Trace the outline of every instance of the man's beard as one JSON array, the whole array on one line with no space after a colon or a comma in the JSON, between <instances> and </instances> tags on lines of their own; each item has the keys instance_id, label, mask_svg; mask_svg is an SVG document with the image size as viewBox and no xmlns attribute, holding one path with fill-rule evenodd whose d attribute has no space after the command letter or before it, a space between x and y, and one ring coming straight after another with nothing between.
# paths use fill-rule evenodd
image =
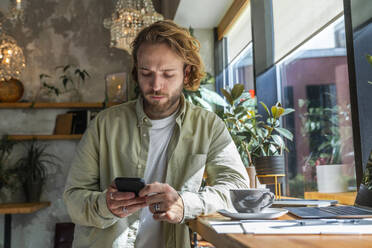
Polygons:
<instances>
[{"instance_id":1,"label":"man's beard","mask_svg":"<svg viewBox=\"0 0 372 248\"><path fill-rule=\"evenodd\" d=\"M143 98L144 102L144 107L150 112L156 114L160 114L165 112L168 110L178 102L180 98L182 92L182 88L177 90L173 96L169 96L168 94L164 94L161 92L155 92L153 91L144 93L141 88L141 94ZM161 96L165 98L167 100L164 102L160 102L164 100L159 101L147 99L147 97L149 98L152 96Z\"/></svg>"}]
</instances>

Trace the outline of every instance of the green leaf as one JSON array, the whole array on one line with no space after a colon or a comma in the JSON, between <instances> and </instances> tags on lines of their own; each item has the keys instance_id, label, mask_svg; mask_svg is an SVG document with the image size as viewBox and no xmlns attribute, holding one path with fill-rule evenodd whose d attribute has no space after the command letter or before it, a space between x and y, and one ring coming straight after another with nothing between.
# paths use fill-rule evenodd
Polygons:
<instances>
[{"instance_id":1,"label":"green leaf","mask_svg":"<svg viewBox=\"0 0 372 248\"><path fill-rule=\"evenodd\" d=\"M281 117L285 111L285 109L281 107L278 107L277 110L277 118Z\"/></svg>"},{"instance_id":2,"label":"green leaf","mask_svg":"<svg viewBox=\"0 0 372 248\"><path fill-rule=\"evenodd\" d=\"M213 112L213 109L211 105L203 99L197 96L194 97L194 98L203 108L212 112Z\"/></svg>"},{"instance_id":3,"label":"green leaf","mask_svg":"<svg viewBox=\"0 0 372 248\"><path fill-rule=\"evenodd\" d=\"M71 66L72 65L67 65L63 68L63 72L66 72Z\"/></svg>"},{"instance_id":4,"label":"green leaf","mask_svg":"<svg viewBox=\"0 0 372 248\"><path fill-rule=\"evenodd\" d=\"M279 132L278 133L286 138L291 141L293 140L293 134L288 130L283 128L277 127L279 128L275 128L275 131Z\"/></svg>"},{"instance_id":5,"label":"green leaf","mask_svg":"<svg viewBox=\"0 0 372 248\"><path fill-rule=\"evenodd\" d=\"M306 100L302 99L298 99L298 104L299 108L301 108L306 104Z\"/></svg>"},{"instance_id":6,"label":"green leaf","mask_svg":"<svg viewBox=\"0 0 372 248\"><path fill-rule=\"evenodd\" d=\"M272 106L271 109L272 116L275 118L278 118L278 115L277 117L278 113L278 108L276 106Z\"/></svg>"},{"instance_id":7,"label":"green leaf","mask_svg":"<svg viewBox=\"0 0 372 248\"><path fill-rule=\"evenodd\" d=\"M284 110L284 111L281 116L284 116L291 113L295 111L295 110L291 108L287 108L285 109Z\"/></svg>"},{"instance_id":8,"label":"green leaf","mask_svg":"<svg viewBox=\"0 0 372 248\"><path fill-rule=\"evenodd\" d=\"M272 138L275 143L279 146L281 147L284 146L284 142L281 136L277 135L272 135Z\"/></svg>"},{"instance_id":9,"label":"green leaf","mask_svg":"<svg viewBox=\"0 0 372 248\"><path fill-rule=\"evenodd\" d=\"M233 99L229 92L222 88L221 87L221 91L226 98L228 102L229 102L232 107L233 104Z\"/></svg>"},{"instance_id":10,"label":"green leaf","mask_svg":"<svg viewBox=\"0 0 372 248\"><path fill-rule=\"evenodd\" d=\"M242 84L235 84L232 90L231 91L231 96L233 101L234 101L240 97L244 91L244 85Z\"/></svg>"},{"instance_id":11,"label":"green leaf","mask_svg":"<svg viewBox=\"0 0 372 248\"><path fill-rule=\"evenodd\" d=\"M270 112L268 108L265 103L264 104L261 100L260 103L264 108L268 114L270 116L271 116Z\"/></svg>"},{"instance_id":12,"label":"green leaf","mask_svg":"<svg viewBox=\"0 0 372 248\"><path fill-rule=\"evenodd\" d=\"M216 105L225 107L228 106L226 102L220 95L213 91L205 88L204 87L200 87L199 89L200 91L201 97L207 101L208 102L212 103Z\"/></svg>"},{"instance_id":13,"label":"green leaf","mask_svg":"<svg viewBox=\"0 0 372 248\"><path fill-rule=\"evenodd\" d=\"M368 54L366 54L366 58L368 62L372 65L372 56Z\"/></svg>"},{"instance_id":14,"label":"green leaf","mask_svg":"<svg viewBox=\"0 0 372 248\"><path fill-rule=\"evenodd\" d=\"M236 115L241 113L245 111L245 108L241 106L238 107L234 109L234 114Z\"/></svg>"}]
</instances>

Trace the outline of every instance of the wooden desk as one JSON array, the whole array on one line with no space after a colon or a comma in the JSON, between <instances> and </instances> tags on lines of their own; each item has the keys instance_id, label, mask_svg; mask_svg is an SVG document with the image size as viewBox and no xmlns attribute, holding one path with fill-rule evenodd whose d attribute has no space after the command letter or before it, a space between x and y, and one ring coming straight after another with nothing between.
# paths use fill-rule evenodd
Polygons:
<instances>
[{"instance_id":1,"label":"wooden desk","mask_svg":"<svg viewBox=\"0 0 372 248\"><path fill-rule=\"evenodd\" d=\"M0 204L0 214L5 214L4 231L4 248L10 248L11 244L11 214L27 214L35 212L43 208L50 206L50 202L37 202L35 203L10 203Z\"/></svg>"},{"instance_id":2,"label":"wooden desk","mask_svg":"<svg viewBox=\"0 0 372 248\"><path fill-rule=\"evenodd\" d=\"M304 194L304 198L307 199L329 200L336 200L340 203L338 204L350 205L354 205L355 200L356 198L357 192L353 192L333 193L328 193L310 192L305 192Z\"/></svg>"},{"instance_id":3,"label":"wooden desk","mask_svg":"<svg viewBox=\"0 0 372 248\"><path fill-rule=\"evenodd\" d=\"M324 247L325 248L335 247L340 248L352 248L354 247L359 248L364 247L362 248L372 247L372 235L263 235L241 234L217 234L211 226L209 225L208 220L230 220L218 214L199 217L195 220L188 222L188 226L195 232L202 236L205 240L211 243L218 248L251 248L274 247L296 248L301 247L313 248L315 247L320 248ZM288 214L278 219L285 220L295 219L292 215Z\"/></svg>"}]
</instances>

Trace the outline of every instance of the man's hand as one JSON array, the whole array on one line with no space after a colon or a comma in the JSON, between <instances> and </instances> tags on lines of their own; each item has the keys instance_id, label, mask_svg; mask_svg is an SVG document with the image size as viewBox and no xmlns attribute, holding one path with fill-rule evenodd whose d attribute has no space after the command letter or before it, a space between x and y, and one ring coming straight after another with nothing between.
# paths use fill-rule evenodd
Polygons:
<instances>
[{"instance_id":1,"label":"man's hand","mask_svg":"<svg viewBox=\"0 0 372 248\"><path fill-rule=\"evenodd\" d=\"M139 192L139 197L146 197L146 202L149 207L149 209L153 214L154 220L166 221L172 223L179 223L182 221L184 213L184 207L182 198L179 195L176 190L167 184L155 182L147 185Z\"/></svg>"},{"instance_id":2,"label":"man's hand","mask_svg":"<svg viewBox=\"0 0 372 248\"><path fill-rule=\"evenodd\" d=\"M115 182L114 180L109 187L106 193L106 203L109 210L115 215L121 218L126 217L142 208L146 207L147 206L145 197L135 197L135 194L131 192L119 192L116 187Z\"/></svg>"}]
</instances>

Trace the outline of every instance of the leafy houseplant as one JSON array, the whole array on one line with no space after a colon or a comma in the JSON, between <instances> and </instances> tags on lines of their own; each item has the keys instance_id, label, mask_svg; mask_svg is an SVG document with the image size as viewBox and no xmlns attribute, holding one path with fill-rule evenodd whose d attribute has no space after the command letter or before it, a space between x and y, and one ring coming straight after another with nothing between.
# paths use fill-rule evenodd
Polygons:
<instances>
[{"instance_id":1,"label":"leafy houseplant","mask_svg":"<svg viewBox=\"0 0 372 248\"><path fill-rule=\"evenodd\" d=\"M287 109L283 108L279 102L269 109L263 102L259 102L264 108L268 115L267 120L261 120L262 116L257 113L256 107L256 99L243 96L244 92L244 86L240 84L236 84L230 92L222 89L222 91L228 102L229 106L223 114L223 118L234 141L237 146L243 160L249 167L255 166L257 174L263 175L272 174L284 174L284 164L283 151L287 149L283 137L289 140L293 140L293 135L289 130L280 127L280 118L283 116L293 112L294 110L289 108ZM261 183L272 183L271 178L259 178Z\"/></svg>"},{"instance_id":2,"label":"leafy houseplant","mask_svg":"<svg viewBox=\"0 0 372 248\"><path fill-rule=\"evenodd\" d=\"M3 136L0 141L0 188L5 187L9 188L13 191L16 187L15 181L15 173L13 169L12 169L9 161L9 157L13 148L13 147L16 143L16 142L9 140L7 136Z\"/></svg>"},{"instance_id":3,"label":"leafy houseplant","mask_svg":"<svg viewBox=\"0 0 372 248\"><path fill-rule=\"evenodd\" d=\"M59 158L52 154L46 152L46 146L39 144L34 140L26 146L26 154L17 161L16 166L17 173L20 180L23 186L26 196L27 201L32 202L39 201L43 185L44 185L47 177L48 166L52 166L59 165L54 161Z\"/></svg>"},{"instance_id":4,"label":"leafy houseplant","mask_svg":"<svg viewBox=\"0 0 372 248\"><path fill-rule=\"evenodd\" d=\"M330 104L330 106L319 106L319 102L314 100L307 100L299 99L299 104L300 109L306 109L299 116L302 123L301 130L302 136L306 138L309 142L309 155L304 158L305 163L304 170L308 175L305 180L310 181L316 179L319 192L330 193L343 192L347 190L347 181L344 174L346 165L343 159L348 160L347 156L352 156L351 137L352 139L351 131L350 116L349 112L350 105L346 105ZM330 102L336 102L337 100L332 94L326 93L322 98L329 97ZM332 180L329 180L329 174L333 174Z\"/></svg>"},{"instance_id":5,"label":"leafy houseplant","mask_svg":"<svg viewBox=\"0 0 372 248\"><path fill-rule=\"evenodd\" d=\"M225 122L237 145L242 148L241 150L245 152L248 160L248 165L251 166L254 164L254 159L265 156L283 155L283 151L287 149L282 136L287 139L292 140L293 136L289 130L280 127L280 118L294 111L293 109L284 109L279 102L275 105L271 107L271 112L263 102L260 102L268 114L266 121L261 120L262 116L257 113L255 106L255 98L249 98L241 97L244 89L243 85L238 84L229 92L223 89L222 91L228 101L229 105L223 116Z\"/></svg>"},{"instance_id":6,"label":"leafy houseplant","mask_svg":"<svg viewBox=\"0 0 372 248\"><path fill-rule=\"evenodd\" d=\"M195 91L183 89L183 93L186 99L196 105L206 109L212 112L214 112L214 105L220 106L222 107L226 107L227 105L225 101L222 97L212 90L207 87L214 85L212 84L216 83L214 78L210 73L206 73L206 76L202 79L200 83L200 87L196 90Z\"/></svg>"},{"instance_id":7,"label":"leafy houseplant","mask_svg":"<svg viewBox=\"0 0 372 248\"><path fill-rule=\"evenodd\" d=\"M46 74L40 74L39 79L40 77L40 82L43 88L47 93L49 95L55 94L57 96L62 95L68 93L74 93L76 96L78 101L82 101L81 87L84 83L86 79L90 77L89 73L85 70L73 65L67 65L61 66L56 67L56 71L62 73L59 75L59 79L63 86L62 89L48 82L52 77Z\"/></svg>"}]
</instances>

